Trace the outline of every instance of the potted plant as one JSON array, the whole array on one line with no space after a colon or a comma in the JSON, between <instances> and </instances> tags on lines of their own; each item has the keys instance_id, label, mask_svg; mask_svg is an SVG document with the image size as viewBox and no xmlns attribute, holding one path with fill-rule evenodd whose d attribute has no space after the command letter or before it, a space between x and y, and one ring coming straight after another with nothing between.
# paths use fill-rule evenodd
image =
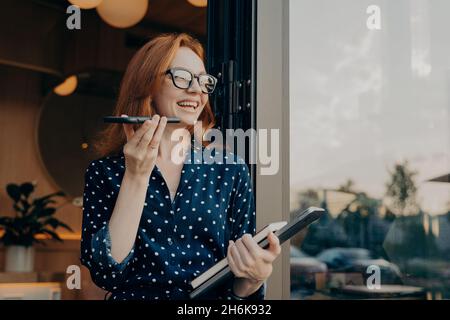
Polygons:
<instances>
[{"instance_id":1,"label":"potted plant","mask_svg":"<svg viewBox=\"0 0 450 320\"><path fill-rule=\"evenodd\" d=\"M72 228L53 217L57 209L48 205L56 202L53 198L58 196L65 197L64 193L60 191L39 198L35 198L30 202L30 195L35 189L36 183L27 182L20 185L14 184L8 184L6 188L8 194L14 202L13 207L17 214L13 217L7 216L0 217L0 231L3 231L0 240L6 246L6 262L5 271L10 272L28 272L33 271L34 263L34 243L44 243L35 237L39 234L45 235L49 238L62 242L62 240L54 230L60 226L72 232Z\"/></svg>"}]
</instances>

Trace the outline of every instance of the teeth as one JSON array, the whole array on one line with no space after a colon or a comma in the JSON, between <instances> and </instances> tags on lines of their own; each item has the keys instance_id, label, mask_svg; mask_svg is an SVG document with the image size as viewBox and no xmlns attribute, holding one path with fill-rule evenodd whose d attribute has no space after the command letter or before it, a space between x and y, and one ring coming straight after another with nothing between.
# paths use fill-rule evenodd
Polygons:
<instances>
[{"instance_id":1,"label":"teeth","mask_svg":"<svg viewBox=\"0 0 450 320\"><path fill-rule=\"evenodd\" d=\"M181 106L186 106L195 108L197 107L197 103L191 102L178 102L180 103L176 103Z\"/></svg>"}]
</instances>

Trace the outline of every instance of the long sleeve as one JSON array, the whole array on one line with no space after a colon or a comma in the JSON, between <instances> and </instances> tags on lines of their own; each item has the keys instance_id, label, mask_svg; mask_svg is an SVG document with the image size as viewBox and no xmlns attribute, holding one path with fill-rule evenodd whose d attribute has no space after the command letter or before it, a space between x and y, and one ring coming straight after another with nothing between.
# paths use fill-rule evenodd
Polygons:
<instances>
[{"instance_id":1,"label":"long sleeve","mask_svg":"<svg viewBox=\"0 0 450 320\"><path fill-rule=\"evenodd\" d=\"M109 185L110 178L105 174L105 170L102 160L96 160L91 163L86 170L85 177L85 185L83 197L83 217L81 247L81 263L87 267L90 271L91 276L94 283L105 290L110 291L117 289L124 283L130 268L129 266L134 253L134 246L126 258L120 263L114 260L111 254L111 243L108 226L108 223L113 211L117 197L117 192Z\"/></svg>"},{"instance_id":2,"label":"long sleeve","mask_svg":"<svg viewBox=\"0 0 450 320\"><path fill-rule=\"evenodd\" d=\"M256 214L254 197L251 178L249 170L244 161L240 158L237 165L239 168L235 177L235 192L232 207L232 232L230 238L231 240L235 241L243 236L244 234L249 233L255 236L256 230ZM264 283L256 292L242 300L263 300L265 296L265 292L266 284ZM238 298L232 294L232 287L228 286L227 298L233 300Z\"/></svg>"},{"instance_id":3,"label":"long sleeve","mask_svg":"<svg viewBox=\"0 0 450 320\"><path fill-rule=\"evenodd\" d=\"M232 224L230 241L231 240L235 241L247 233L254 235L256 231L256 224L255 205L252 184L249 170L246 164L242 163L243 164L237 164L238 168L237 173L234 177L235 182L234 195L231 206L232 210L231 221Z\"/></svg>"}]
</instances>

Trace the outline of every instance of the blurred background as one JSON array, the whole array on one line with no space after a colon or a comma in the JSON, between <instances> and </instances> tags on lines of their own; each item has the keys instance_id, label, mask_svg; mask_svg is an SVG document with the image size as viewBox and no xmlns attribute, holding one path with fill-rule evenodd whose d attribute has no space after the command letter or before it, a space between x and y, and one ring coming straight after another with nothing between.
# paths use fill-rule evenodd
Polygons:
<instances>
[{"instance_id":1,"label":"blurred background","mask_svg":"<svg viewBox=\"0 0 450 320\"><path fill-rule=\"evenodd\" d=\"M292 213L311 205L322 206L328 211L326 216L291 242L291 297L305 299L383 298L450 299L450 42L448 38L450 2L421 0L377 1L353 0L300 0L290 2L290 34L290 207ZM381 273L381 290L369 290L366 285L371 272L366 272L371 265L379 266ZM365 24L372 12L365 12L371 4L379 8L380 29L370 30Z\"/></svg>"},{"instance_id":2,"label":"blurred background","mask_svg":"<svg viewBox=\"0 0 450 320\"><path fill-rule=\"evenodd\" d=\"M446 0L284 0L289 6L289 85L289 107L289 123L283 123L281 130L289 130L289 183L278 187L290 197L289 209L292 215L310 206L319 206L328 210L325 216L292 239L289 252L290 288L291 299L450 299L450 43L448 39L450 3ZM168 32L187 32L200 40L207 50L209 72L220 79L212 104L219 128L257 128L255 94L256 56L271 57L272 52L255 52L257 0L57 0L4 0L0 9L0 209L0 299L104 299L105 292L93 285L88 271L79 261L84 173L89 162L95 158L91 148L92 139L103 127L102 116L111 114L125 67L138 48L158 34ZM72 3L81 6L81 29L68 30L68 8ZM370 31L366 25L369 5L377 5L380 11L380 29ZM380 270L381 289L371 290L366 286L374 265ZM80 290L69 290L67 282L76 285L68 266L80 267ZM272 221L277 213L261 214L257 216L258 221ZM281 292L282 284L275 275L270 289ZM270 113L258 116L270 123L278 120ZM251 168L254 185L256 172L254 164ZM268 8L269 0L258 0Z\"/></svg>"},{"instance_id":3,"label":"blurred background","mask_svg":"<svg viewBox=\"0 0 450 320\"><path fill-rule=\"evenodd\" d=\"M9 223L9 230L22 230L35 227L38 221L50 221L33 230L47 230L35 237L43 243L34 242L30 252L26 247L29 234L4 236L0 250L0 295L6 299L52 298L71 299L103 299L104 293L91 282L88 270L79 263L79 256L84 172L89 162L95 158L90 147L93 136L103 128L102 116L111 114L118 91L121 78L130 59L142 45L156 35L166 32L188 32L206 45L206 1L184 0L79 1L55 0L2 1L0 12L0 144L2 148L0 159L0 232L5 234L5 226ZM69 275L65 272L69 265L81 266L81 290L68 290L65 283ZM71 13L65 12L72 3L81 6L81 29L69 30L65 25ZM5 217L21 216L25 210L34 215L28 220L5 221ZM66 195L46 197L59 191ZM39 203L32 203L33 198L40 199ZM50 240L59 237L63 242ZM69 229L57 223L64 223Z\"/></svg>"}]
</instances>

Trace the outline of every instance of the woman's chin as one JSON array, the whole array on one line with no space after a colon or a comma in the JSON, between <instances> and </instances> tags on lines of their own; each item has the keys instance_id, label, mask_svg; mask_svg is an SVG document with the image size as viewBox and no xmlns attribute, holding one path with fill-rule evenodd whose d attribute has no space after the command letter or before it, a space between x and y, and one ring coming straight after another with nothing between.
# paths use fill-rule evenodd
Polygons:
<instances>
[{"instance_id":1,"label":"woman's chin","mask_svg":"<svg viewBox=\"0 0 450 320\"><path fill-rule=\"evenodd\" d=\"M194 115L185 115L179 116L181 115L176 116L180 119L180 123L186 125L193 125L197 122L198 118L197 115L193 114Z\"/></svg>"}]
</instances>

